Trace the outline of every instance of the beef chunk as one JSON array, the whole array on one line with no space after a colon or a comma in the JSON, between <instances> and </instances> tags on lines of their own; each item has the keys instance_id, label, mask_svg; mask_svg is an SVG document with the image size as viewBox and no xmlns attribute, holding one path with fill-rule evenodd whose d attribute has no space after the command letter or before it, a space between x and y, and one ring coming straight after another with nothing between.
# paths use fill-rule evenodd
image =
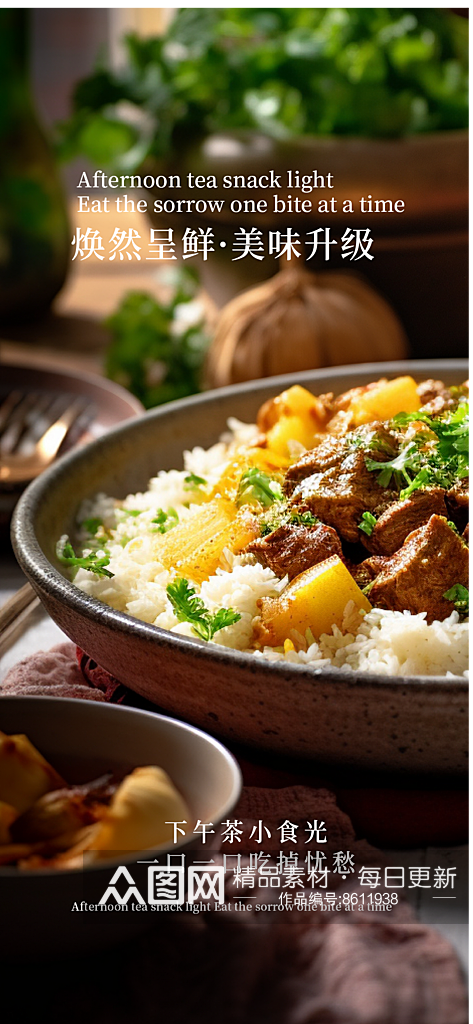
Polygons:
<instances>
[{"instance_id":1,"label":"beef chunk","mask_svg":"<svg viewBox=\"0 0 473 1024\"><path fill-rule=\"evenodd\" d=\"M345 559L345 563L350 573L361 590L364 590L375 578L379 571L380 572L384 562L384 558L380 556L374 556L357 564Z\"/></svg>"},{"instance_id":2,"label":"beef chunk","mask_svg":"<svg viewBox=\"0 0 473 1024\"><path fill-rule=\"evenodd\" d=\"M417 390L421 404L422 411L432 415L437 416L455 405L456 401L449 390L442 381L428 379L418 385Z\"/></svg>"},{"instance_id":3,"label":"beef chunk","mask_svg":"<svg viewBox=\"0 0 473 1024\"><path fill-rule=\"evenodd\" d=\"M287 471L285 482L286 493L291 494L293 502L307 506L321 521L334 528L344 540L356 543L359 539L358 525L364 511L380 512L388 503L396 500L397 493L378 484L377 473L368 471L365 462L366 455L380 462L391 460L397 452L397 436L380 423L372 423L358 428L342 438L331 438L306 454Z\"/></svg>"},{"instance_id":4,"label":"beef chunk","mask_svg":"<svg viewBox=\"0 0 473 1024\"><path fill-rule=\"evenodd\" d=\"M443 381L432 379L427 379L418 384L417 391L420 401L424 404L441 395L445 397L451 397L450 392Z\"/></svg>"},{"instance_id":5,"label":"beef chunk","mask_svg":"<svg viewBox=\"0 0 473 1024\"><path fill-rule=\"evenodd\" d=\"M284 489L287 494L291 494L300 482L315 473L321 473L339 464L348 453L346 438L335 438L331 436L315 448L308 451L296 462L288 468L285 478Z\"/></svg>"},{"instance_id":6,"label":"beef chunk","mask_svg":"<svg viewBox=\"0 0 473 1024\"><path fill-rule=\"evenodd\" d=\"M460 532L463 532L468 521L469 515L469 478L466 477L455 484L446 494L446 503L449 516L455 523Z\"/></svg>"},{"instance_id":7,"label":"beef chunk","mask_svg":"<svg viewBox=\"0 0 473 1024\"><path fill-rule=\"evenodd\" d=\"M432 515L446 516L445 492L441 487L414 491L410 498L390 504L379 517L370 536L364 535L362 539L365 546L374 553L381 555L391 555L400 548L409 533L427 523Z\"/></svg>"},{"instance_id":8,"label":"beef chunk","mask_svg":"<svg viewBox=\"0 0 473 1024\"><path fill-rule=\"evenodd\" d=\"M449 527L446 519L437 515L432 515L427 524L409 534L401 548L394 554L385 558L375 557L362 563L366 571L370 568L377 573L369 595L370 602L375 606L393 610L408 610L413 613L426 612L428 622L445 619L454 610L454 603L443 598L444 593L458 583L468 588L468 549L458 534Z\"/></svg>"},{"instance_id":9,"label":"beef chunk","mask_svg":"<svg viewBox=\"0 0 473 1024\"><path fill-rule=\"evenodd\" d=\"M335 554L343 558L340 540L335 530L321 523L310 526L288 523L279 527L266 537L258 539L250 543L246 550L254 554L263 565L269 566L279 578L287 574L291 580L303 571Z\"/></svg>"}]
</instances>

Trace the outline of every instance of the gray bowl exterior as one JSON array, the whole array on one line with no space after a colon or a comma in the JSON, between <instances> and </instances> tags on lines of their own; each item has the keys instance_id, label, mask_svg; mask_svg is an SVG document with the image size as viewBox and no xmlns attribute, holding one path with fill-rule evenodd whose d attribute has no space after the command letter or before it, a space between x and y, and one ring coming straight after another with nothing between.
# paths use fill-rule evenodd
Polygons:
<instances>
[{"instance_id":1,"label":"gray bowl exterior","mask_svg":"<svg viewBox=\"0 0 473 1024\"><path fill-rule=\"evenodd\" d=\"M194 825L198 818L206 822L226 820L238 800L241 789L241 775L234 757L217 741L191 726L152 713L94 702L43 697L6 697L0 697L0 729L8 734L24 733L68 782L86 782L109 770L129 770L142 764L157 764L166 770L188 803ZM211 849L208 841L204 848L192 834L176 846L165 846L143 853L124 853L114 862L90 866L82 872L77 870L28 872L6 867L0 869L0 953L5 956L30 956L35 958L75 951L83 953L110 943L121 941L153 924L160 915L144 911L71 911L73 903L99 903L118 864L127 864L132 875L136 861L143 858L166 862L168 853Z\"/></svg>"},{"instance_id":2,"label":"gray bowl exterior","mask_svg":"<svg viewBox=\"0 0 473 1024\"><path fill-rule=\"evenodd\" d=\"M317 393L334 390L335 394L371 380L408 373L421 380L432 376L453 384L463 380L468 369L465 360L375 364L313 371L226 388L162 407L117 428L87 448L65 457L30 486L17 507L12 533L17 559L53 619L78 645L119 680L167 710L228 739L326 763L391 770L457 774L465 771L467 760L467 684L463 679L438 677L390 677L269 663L261 658L177 636L116 611L81 592L65 578L55 555L55 543L64 532L74 536L74 519L81 500L101 491L119 498L143 488L158 469L180 468L184 448L212 445L224 429L229 416L252 422L261 403L297 381Z\"/></svg>"}]
</instances>

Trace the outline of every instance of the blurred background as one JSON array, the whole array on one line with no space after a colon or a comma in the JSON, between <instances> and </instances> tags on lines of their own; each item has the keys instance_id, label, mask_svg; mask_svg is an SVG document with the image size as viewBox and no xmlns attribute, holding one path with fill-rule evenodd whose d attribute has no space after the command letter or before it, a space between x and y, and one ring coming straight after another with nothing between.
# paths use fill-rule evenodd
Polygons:
<instances>
[{"instance_id":1,"label":"blurred background","mask_svg":"<svg viewBox=\"0 0 473 1024\"><path fill-rule=\"evenodd\" d=\"M462 356L467 351L467 10L434 8L40 9L3 9L0 13L1 149L0 243L0 362L42 365L106 374L132 391L146 407L208 387L257 376L317 366L404 357ZM217 241L207 260L147 261L73 257L76 230L106 234L111 225L149 237L151 223L146 214L78 214L75 196L80 173L98 168L108 173L253 174L297 168L303 173L334 174L336 196L404 199L406 213L350 219L352 226L371 228L373 260L345 261L336 246L326 262L320 249L311 261L294 260L284 266L272 257L232 260L231 241L235 227L305 232L330 225L336 238L347 228L346 217L335 215L173 215L153 219L153 227L182 230L211 227ZM254 190L251 198L268 198L268 192ZM250 304L244 289L256 288Z\"/></svg>"}]
</instances>

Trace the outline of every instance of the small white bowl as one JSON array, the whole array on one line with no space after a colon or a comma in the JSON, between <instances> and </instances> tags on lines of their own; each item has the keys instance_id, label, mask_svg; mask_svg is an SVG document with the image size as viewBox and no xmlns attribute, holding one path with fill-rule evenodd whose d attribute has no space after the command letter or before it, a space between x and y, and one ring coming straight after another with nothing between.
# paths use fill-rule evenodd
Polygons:
<instances>
[{"instance_id":1,"label":"small white bowl","mask_svg":"<svg viewBox=\"0 0 473 1024\"><path fill-rule=\"evenodd\" d=\"M173 719L149 712L89 701L43 697L6 697L0 697L0 730L8 734L24 733L51 764L70 782L78 783L92 780L107 771L128 771L140 765L156 764L167 772L189 806L192 826L200 819L204 823L213 822L217 840L220 823L226 819L238 800L241 790L241 774L235 759L218 741L198 729ZM162 845L154 849L123 854L118 860L88 865L83 871L53 869L25 871L12 867L0 867L0 904L1 908L0 952L5 956L40 957L54 953L84 952L122 940L152 924L163 915L125 911L118 913L88 910L72 911L74 905L99 903L118 864L128 865L133 877L133 864L140 860L167 860L167 853L179 854L200 847L199 839L191 833L175 845ZM204 848L207 860L211 859L210 835Z\"/></svg>"}]
</instances>

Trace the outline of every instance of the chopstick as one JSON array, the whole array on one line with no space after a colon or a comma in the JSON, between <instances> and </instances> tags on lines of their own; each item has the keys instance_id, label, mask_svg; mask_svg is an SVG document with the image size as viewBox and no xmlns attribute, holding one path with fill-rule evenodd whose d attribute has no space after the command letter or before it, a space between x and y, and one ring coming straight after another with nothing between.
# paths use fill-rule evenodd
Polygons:
<instances>
[{"instance_id":1,"label":"chopstick","mask_svg":"<svg viewBox=\"0 0 473 1024\"><path fill-rule=\"evenodd\" d=\"M27 583L0 608L0 654L4 652L15 640L22 630L27 620L40 604L31 585Z\"/></svg>"}]
</instances>

